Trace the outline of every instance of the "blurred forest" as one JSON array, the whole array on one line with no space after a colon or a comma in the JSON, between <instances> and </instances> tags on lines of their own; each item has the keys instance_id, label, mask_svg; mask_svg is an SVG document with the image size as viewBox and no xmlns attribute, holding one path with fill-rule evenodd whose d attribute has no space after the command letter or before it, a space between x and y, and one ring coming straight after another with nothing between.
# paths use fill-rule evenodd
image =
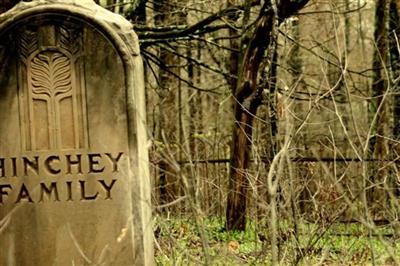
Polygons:
<instances>
[{"instance_id":1,"label":"blurred forest","mask_svg":"<svg viewBox=\"0 0 400 266\"><path fill-rule=\"evenodd\" d=\"M328 264L333 265L400 265L400 225L399 218L400 174L398 170L400 155L400 42L400 1L394 0L99 0L99 4L131 21L139 38L145 70L147 114L153 193L157 262L161 265L211 264L292 265ZM0 0L0 8L8 9L14 1Z\"/></svg>"}]
</instances>

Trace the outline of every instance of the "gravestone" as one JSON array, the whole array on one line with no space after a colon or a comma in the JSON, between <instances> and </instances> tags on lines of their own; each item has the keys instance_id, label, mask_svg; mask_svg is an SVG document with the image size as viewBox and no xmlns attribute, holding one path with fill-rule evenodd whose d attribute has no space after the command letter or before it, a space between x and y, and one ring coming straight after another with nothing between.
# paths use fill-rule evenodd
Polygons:
<instances>
[{"instance_id":1,"label":"gravestone","mask_svg":"<svg viewBox=\"0 0 400 266\"><path fill-rule=\"evenodd\" d=\"M138 41L130 23L119 16L105 10L88 0L36 0L29 2L23 2L0 16L0 265L6 266L45 265L152 265L153 261L149 174L145 120L144 92L142 62L139 53Z\"/></svg>"}]
</instances>

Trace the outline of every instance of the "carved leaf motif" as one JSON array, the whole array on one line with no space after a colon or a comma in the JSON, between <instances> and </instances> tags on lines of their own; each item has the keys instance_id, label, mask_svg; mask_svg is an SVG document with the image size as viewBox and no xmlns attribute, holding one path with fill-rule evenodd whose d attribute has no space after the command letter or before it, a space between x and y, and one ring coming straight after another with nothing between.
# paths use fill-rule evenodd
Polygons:
<instances>
[{"instance_id":1,"label":"carved leaf motif","mask_svg":"<svg viewBox=\"0 0 400 266\"><path fill-rule=\"evenodd\" d=\"M34 52L38 47L38 43L37 34L36 32L26 30L20 33L20 40L19 44L21 56L24 58L28 58L30 54Z\"/></svg>"},{"instance_id":2,"label":"carved leaf motif","mask_svg":"<svg viewBox=\"0 0 400 266\"><path fill-rule=\"evenodd\" d=\"M60 46L73 54L75 54L79 51L80 45L81 36L80 34L81 32L77 29L71 28L66 28L65 26L61 26L60 29Z\"/></svg>"},{"instance_id":3,"label":"carved leaf motif","mask_svg":"<svg viewBox=\"0 0 400 266\"><path fill-rule=\"evenodd\" d=\"M34 94L43 94L47 95L51 97L68 92L72 90L71 81L71 66L69 58L64 55L60 53L54 53L47 55L42 53L37 55L32 61L31 68L33 91Z\"/></svg>"}]
</instances>

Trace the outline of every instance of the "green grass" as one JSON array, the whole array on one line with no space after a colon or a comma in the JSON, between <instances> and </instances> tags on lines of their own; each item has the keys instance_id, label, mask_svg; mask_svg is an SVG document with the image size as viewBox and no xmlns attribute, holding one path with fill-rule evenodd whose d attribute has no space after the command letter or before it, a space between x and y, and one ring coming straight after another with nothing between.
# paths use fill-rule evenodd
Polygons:
<instances>
[{"instance_id":1,"label":"green grass","mask_svg":"<svg viewBox=\"0 0 400 266\"><path fill-rule=\"evenodd\" d=\"M189 218L178 218L168 219L160 216L156 222L157 226L156 235L157 242L156 247L156 260L158 265L270 265L271 256L270 252L271 248L267 226L259 226L267 222L249 222L245 232L227 232L223 230L224 220L215 218L209 218L199 222ZM400 244L395 233L393 237L382 236L383 242L379 239L378 234L394 234L393 230L389 227L381 227L375 231L373 237L368 237L368 231L359 224L335 224L326 231L323 227L316 224L300 223L299 228L299 233L296 238L288 223L281 223L280 228L280 241L279 248L281 265L293 265L297 254L303 254L303 258L298 265L372 265L372 249L376 265L396 265L387 248L389 248L397 261L400 261ZM320 238L316 237L322 232L326 233Z\"/></svg>"}]
</instances>

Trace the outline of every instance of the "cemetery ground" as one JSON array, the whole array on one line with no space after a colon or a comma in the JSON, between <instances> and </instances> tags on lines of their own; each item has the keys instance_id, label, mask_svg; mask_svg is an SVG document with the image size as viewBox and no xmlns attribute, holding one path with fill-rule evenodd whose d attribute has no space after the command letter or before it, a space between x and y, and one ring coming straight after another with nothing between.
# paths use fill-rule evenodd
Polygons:
<instances>
[{"instance_id":1,"label":"cemetery ground","mask_svg":"<svg viewBox=\"0 0 400 266\"><path fill-rule=\"evenodd\" d=\"M24 265L153 265L153 242L156 264L164 265L400 265L400 42L400 0L295 0L266 1L252 0L165 0L161 1L101 0L96 1L68 0L0 1L0 21L0 205L0 266Z\"/></svg>"},{"instance_id":2,"label":"cemetery ground","mask_svg":"<svg viewBox=\"0 0 400 266\"><path fill-rule=\"evenodd\" d=\"M271 246L267 221L250 221L245 232L228 232L224 230L224 219L208 217L204 219L192 217L174 217L166 215L161 215L156 218L155 237L156 265L271 265ZM280 225L278 242L279 252L279 265L395 265L400 258L400 232L387 225L378 226L372 233L359 223L346 223L318 224L303 220L299 223L297 235L291 230L292 226L283 220Z\"/></svg>"}]
</instances>

